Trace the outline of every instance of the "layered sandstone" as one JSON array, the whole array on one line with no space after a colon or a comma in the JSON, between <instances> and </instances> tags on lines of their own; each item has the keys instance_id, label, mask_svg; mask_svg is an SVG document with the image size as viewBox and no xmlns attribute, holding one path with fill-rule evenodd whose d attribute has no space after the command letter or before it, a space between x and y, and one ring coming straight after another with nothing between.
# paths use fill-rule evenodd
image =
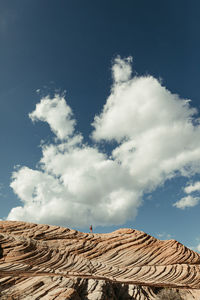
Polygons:
<instances>
[{"instance_id":1,"label":"layered sandstone","mask_svg":"<svg viewBox=\"0 0 200 300\"><path fill-rule=\"evenodd\" d=\"M0 221L0 287L1 299L41 299L45 300L78 299L110 300L125 299L158 299L157 293L163 288L173 288L178 290L183 299L200 299L200 255L174 240L161 241L141 231L130 229L122 229L106 234L98 234L84 233L57 226L39 225L31 223L8 221Z\"/></svg>"}]
</instances>

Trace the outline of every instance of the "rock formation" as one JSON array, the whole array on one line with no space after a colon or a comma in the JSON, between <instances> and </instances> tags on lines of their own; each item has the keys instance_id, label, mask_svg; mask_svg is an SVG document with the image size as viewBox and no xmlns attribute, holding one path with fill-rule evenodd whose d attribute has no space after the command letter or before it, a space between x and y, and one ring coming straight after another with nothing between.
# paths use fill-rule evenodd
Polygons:
<instances>
[{"instance_id":1,"label":"rock formation","mask_svg":"<svg viewBox=\"0 0 200 300\"><path fill-rule=\"evenodd\" d=\"M84 233L57 226L39 225L31 223L10 221L0 221L0 299L61 300L67 299L78 300L104 300L131 299L144 300L159 299L158 294L161 289L171 288L177 291L184 300L200 299L200 255L174 240L161 241L141 231L130 229L121 229L111 233L105 234Z\"/></svg>"}]
</instances>

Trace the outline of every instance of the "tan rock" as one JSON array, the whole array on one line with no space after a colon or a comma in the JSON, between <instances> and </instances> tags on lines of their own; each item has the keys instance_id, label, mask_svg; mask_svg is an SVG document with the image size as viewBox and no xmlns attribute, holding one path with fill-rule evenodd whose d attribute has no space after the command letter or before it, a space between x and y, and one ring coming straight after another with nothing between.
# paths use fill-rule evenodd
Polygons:
<instances>
[{"instance_id":1,"label":"tan rock","mask_svg":"<svg viewBox=\"0 0 200 300\"><path fill-rule=\"evenodd\" d=\"M147 299L157 299L158 294L161 289L170 287L178 291L183 299L200 299L200 255L174 240L161 241L141 231L130 229L121 229L111 233L105 234L84 233L57 226L41 225L23 222L5 221L0 221L0 287L1 299L39 299L48 300L75 299L101 300L134 299L138 300Z\"/></svg>"}]
</instances>

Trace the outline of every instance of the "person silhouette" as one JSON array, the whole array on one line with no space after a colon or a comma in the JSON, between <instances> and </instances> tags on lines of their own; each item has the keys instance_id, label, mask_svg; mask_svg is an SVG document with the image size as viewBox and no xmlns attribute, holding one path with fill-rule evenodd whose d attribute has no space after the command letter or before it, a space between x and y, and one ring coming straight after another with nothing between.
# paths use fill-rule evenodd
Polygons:
<instances>
[{"instance_id":1,"label":"person silhouette","mask_svg":"<svg viewBox=\"0 0 200 300\"><path fill-rule=\"evenodd\" d=\"M92 225L90 225L89 230L90 228L90 233L94 232L93 231Z\"/></svg>"}]
</instances>

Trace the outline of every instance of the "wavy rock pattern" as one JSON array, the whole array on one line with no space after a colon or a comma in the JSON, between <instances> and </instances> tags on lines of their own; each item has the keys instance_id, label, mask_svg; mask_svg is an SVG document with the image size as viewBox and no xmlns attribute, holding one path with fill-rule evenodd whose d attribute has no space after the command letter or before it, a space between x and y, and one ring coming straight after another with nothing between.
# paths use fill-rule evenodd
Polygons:
<instances>
[{"instance_id":1,"label":"wavy rock pattern","mask_svg":"<svg viewBox=\"0 0 200 300\"><path fill-rule=\"evenodd\" d=\"M106 234L98 234L84 233L57 226L39 225L31 223L8 221L0 221L0 287L1 299L27 299L59 300L70 299L78 300L82 299L95 300L135 299L139 300L152 299L158 299L157 294L161 288L170 287L178 290L183 299L200 299L200 255L174 240L161 241L140 231L131 229L122 229Z\"/></svg>"}]
</instances>

